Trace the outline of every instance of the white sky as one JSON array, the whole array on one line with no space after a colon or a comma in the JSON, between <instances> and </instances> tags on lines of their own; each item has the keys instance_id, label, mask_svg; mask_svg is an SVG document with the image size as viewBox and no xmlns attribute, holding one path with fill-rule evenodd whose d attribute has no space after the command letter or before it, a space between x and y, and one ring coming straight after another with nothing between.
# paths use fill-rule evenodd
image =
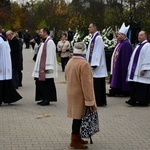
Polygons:
<instances>
[{"instance_id":1,"label":"white sky","mask_svg":"<svg viewBox=\"0 0 150 150\"><path fill-rule=\"evenodd\" d=\"M13 3L15 1L19 3L19 4L21 3L25 3L30 0L11 0ZM72 2L72 0L66 0L64 1L68 4Z\"/></svg>"}]
</instances>

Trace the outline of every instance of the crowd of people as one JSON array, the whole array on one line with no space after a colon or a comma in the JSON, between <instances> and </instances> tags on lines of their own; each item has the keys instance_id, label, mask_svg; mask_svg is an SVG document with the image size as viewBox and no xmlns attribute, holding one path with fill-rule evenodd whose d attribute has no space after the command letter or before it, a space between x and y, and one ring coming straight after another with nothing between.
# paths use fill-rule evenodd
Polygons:
<instances>
[{"instance_id":1,"label":"crowd of people","mask_svg":"<svg viewBox=\"0 0 150 150\"><path fill-rule=\"evenodd\" d=\"M109 93L106 93L106 84L105 79L107 76L107 67L105 57L104 43L99 32L99 26L95 21L89 24L88 30L92 37L87 48L83 42L79 42L75 43L73 50L72 58L70 60L70 41L65 33L62 33L60 41L56 44L54 42L47 27L36 31L36 33L32 39L28 30L26 29L24 34L21 34L21 31L15 32L9 30L5 33L0 25L0 106L3 102L9 104L18 101L23 97L16 91L22 84L23 57L22 53L23 47L23 39L27 50L32 44L32 48L35 50L35 54L33 58L35 64L32 75L35 81L35 101L39 101L36 103L41 106L46 106L50 104L50 102L57 102L57 92L54 79L58 77L57 60L57 50L61 61L62 71L65 72L65 76L67 89L67 111L68 117L73 118L72 125L71 142L69 147L80 149L87 149L86 144L89 142L81 139L80 132L81 119L85 112L86 107L93 107L96 112L97 107L106 106L107 104L107 96L112 97L118 97L122 96L129 97L129 100L125 102L132 106L148 106L150 102L150 45L146 31L140 31L138 35L139 44L137 44L134 49L126 35L130 27L123 23L117 34L117 43L113 53L111 61L110 84L110 88Z\"/></svg>"},{"instance_id":2,"label":"crowd of people","mask_svg":"<svg viewBox=\"0 0 150 150\"><path fill-rule=\"evenodd\" d=\"M140 99L136 97L137 100L132 100L135 102L131 102L131 99L133 99L133 86L135 82L140 83L140 87L142 86L141 84L146 84L147 90L146 89L143 91L147 91L149 87L149 70L148 59L144 58L144 57L148 56L149 43L147 34L145 31L141 31L138 36L139 42L144 44L138 48L139 44L134 48L133 47L130 41L127 37L128 29L129 31L129 26L126 27L124 22L117 34L117 43L113 52L111 61L110 82L110 86L109 93L106 93L106 86L105 79L107 76L107 68L106 64L105 55L104 44L101 36L99 32L98 25L97 23L91 23L88 29L90 34L92 34L92 38L89 43L86 53L85 57L91 67L93 76L93 82L94 92L96 100L97 106L106 106L107 104L106 95L110 97L113 96L121 96L132 97L127 103L131 105L149 105L149 100L143 104ZM30 45L31 45L35 53L33 59L35 62L35 66L40 67L40 60L37 60L38 52L40 55L40 50L44 41L45 43L46 36L43 40L42 34L40 30L36 30L35 34L32 39L27 28L23 34L21 30L16 32L9 30L6 32L1 26L1 34L8 40L11 51L12 79L13 84L15 89L17 89L22 85L22 81L23 73L22 75L23 65L23 56L22 52L23 48L23 41L25 44L25 48L29 49ZM70 44L72 36L70 36L70 29L68 33L69 34L63 33L62 34L59 42L53 46L49 45L54 48L54 53L49 56L48 58L53 57L53 60L47 60L45 55L45 62L48 61L56 61L54 54L57 50L61 60L62 71L64 72L67 64L70 58L70 48L71 48ZM52 73L55 73L54 68L55 68L54 64L46 64L45 67L49 66L53 67ZM35 79L40 75L35 75L37 70L34 70L33 77L34 75ZM140 59L142 56L140 55L144 55L141 63L139 64ZM130 72L132 72L132 80L129 76ZM49 71L49 67L46 72L46 77ZM46 49L46 54L48 55L49 50ZM144 70L137 70L143 68L144 65ZM136 61L134 61L134 57L136 57ZM49 37L49 30L47 35ZM138 72L143 71L141 74ZM36 99L39 99L37 95ZM57 99L55 94L55 100ZM148 100L149 98L143 98ZM131 62L133 64L131 67ZM139 90L139 92L144 90ZM48 43L52 40L53 42L53 38ZM140 64L140 68L138 68ZM134 52L139 51L136 53ZM56 70L57 73L57 67Z\"/></svg>"}]
</instances>

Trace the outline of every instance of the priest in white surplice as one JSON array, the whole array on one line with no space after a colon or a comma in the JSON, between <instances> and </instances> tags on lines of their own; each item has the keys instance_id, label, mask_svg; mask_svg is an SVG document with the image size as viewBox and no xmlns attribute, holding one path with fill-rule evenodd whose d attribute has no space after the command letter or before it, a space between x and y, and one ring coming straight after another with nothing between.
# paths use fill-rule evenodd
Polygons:
<instances>
[{"instance_id":1,"label":"priest in white surplice","mask_svg":"<svg viewBox=\"0 0 150 150\"><path fill-rule=\"evenodd\" d=\"M2 28L0 25L0 105L1 105L3 101L3 103L7 103L9 104L17 101L21 99L22 98L15 89L13 85L12 78L12 66L10 52L10 47L8 42L6 38L2 33Z\"/></svg>"},{"instance_id":2,"label":"priest in white surplice","mask_svg":"<svg viewBox=\"0 0 150 150\"><path fill-rule=\"evenodd\" d=\"M54 80L58 75L57 68L56 49L56 45L55 44L49 35L50 33L49 29L45 28L42 28L40 31L40 35L42 39L42 41L39 47L35 65L32 75L35 79L36 89L35 100L40 102L36 103L42 106L49 105L50 101L57 101L56 89L55 85Z\"/></svg>"},{"instance_id":3,"label":"priest in white surplice","mask_svg":"<svg viewBox=\"0 0 150 150\"><path fill-rule=\"evenodd\" d=\"M105 78L107 75L106 61L105 58L104 43L101 36L98 31L98 27L97 23L91 23L89 26L89 34L90 32L93 36L88 46L88 49L86 54L86 58L88 62L89 62L93 72L94 84L94 89L96 100L97 106L105 106L107 105L106 96L106 89Z\"/></svg>"},{"instance_id":4,"label":"priest in white surplice","mask_svg":"<svg viewBox=\"0 0 150 150\"><path fill-rule=\"evenodd\" d=\"M138 39L140 43L136 46L131 57L128 69L128 80L131 84L131 96L130 98L126 103L133 106L137 105L144 106L148 106L150 102L150 43L147 41L148 37L145 31L141 31L140 33L139 31Z\"/></svg>"}]
</instances>

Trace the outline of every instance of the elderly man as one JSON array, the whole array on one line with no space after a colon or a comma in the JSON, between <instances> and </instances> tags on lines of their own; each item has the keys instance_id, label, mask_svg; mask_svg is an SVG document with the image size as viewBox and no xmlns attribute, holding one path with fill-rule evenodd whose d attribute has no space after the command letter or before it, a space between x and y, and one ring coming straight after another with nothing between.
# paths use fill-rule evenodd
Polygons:
<instances>
[{"instance_id":1,"label":"elderly man","mask_svg":"<svg viewBox=\"0 0 150 150\"><path fill-rule=\"evenodd\" d=\"M126 103L133 106L137 105L142 106L148 106L150 102L150 57L150 44L147 39L148 39L147 33L145 31L141 31L140 33L139 31L138 39L140 43L136 46L131 57L128 69L128 80L131 84L131 96L130 98Z\"/></svg>"},{"instance_id":2,"label":"elderly man","mask_svg":"<svg viewBox=\"0 0 150 150\"><path fill-rule=\"evenodd\" d=\"M14 88L12 81L12 66L10 52L11 51L10 48L9 44L6 38L2 33L2 28L0 25L0 104L1 106L2 102L6 103L10 103L15 102L21 99L22 98L17 92Z\"/></svg>"},{"instance_id":3,"label":"elderly man","mask_svg":"<svg viewBox=\"0 0 150 150\"><path fill-rule=\"evenodd\" d=\"M132 46L130 42L127 38L126 36L129 28L129 25L127 28L124 23L123 23L118 33L117 38L118 42L116 46L112 56L111 67L111 75L110 88L108 96L129 96L130 94L130 86L128 82L127 84L127 70L129 62L132 52Z\"/></svg>"},{"instance_id":4,"label":"elderly man","mask_svg":"<svg viewBox=\"0 0 150 150\"><path fill-rule=\"evenodd\" d=\"M88 49L86 54L86 58L90 65L92 69L94 81L94 89L96 100L97 105L98 107L102 106L106 106L107 105L106 96L106 89L105 78L107 75L106 61L105 58L104 43L101 36L100 35L98 31L98 24L94 22L89 25L89 34L90 32L93 36L88 46Z\"/></svg>"},{"instance_id":5,"label":"elderly man","mask_svg":"<svg viewBox=\"0 0 150 150\"><path fill-rule=\"evenodd\" d=\"M18 89L19 85L19 74L18 74L20 67L21 60L19 59L21 59L20 55L21 57L20 45L19 41L16 37L13 31L9 30L6 32L7 39L9 40L9 44L11 49L11 53L12 67L12 77L13 83L15 88Z\"/></svg>"}]
</instances>

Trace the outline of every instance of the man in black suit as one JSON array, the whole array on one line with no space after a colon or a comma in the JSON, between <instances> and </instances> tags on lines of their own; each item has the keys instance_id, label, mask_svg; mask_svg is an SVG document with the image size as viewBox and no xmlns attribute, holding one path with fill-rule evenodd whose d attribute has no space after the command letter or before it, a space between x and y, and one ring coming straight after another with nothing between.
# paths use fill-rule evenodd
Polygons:
<instances>
[{"instance_id":1,"label":"man in black suit","mask_svg":"<svg viewBox=\"0 0 150 150\"><path fill-rule=\"evenodd\" d=\"M30 37L31 39L30 34L28 30L29 29L26 29L24 35L23 36L25 44L27 49L30 47Z\"/></svg>"},{"instance_id":2,"label":"man in black suit","mask_svg":"<svg viewBox=\"0 0 150 150\"><path fill-rule=\"evenodd\" d=\"M9 44L11 49L11 53L12 67L12 78L14 86L17 90L19 82L18 72L20 64L20 52L19 48L20 50L19 40L16 38L14 33L12 32L14 31L8 30L6 33L7 39L9 40Z\"/></svg>"}]
</instances>

